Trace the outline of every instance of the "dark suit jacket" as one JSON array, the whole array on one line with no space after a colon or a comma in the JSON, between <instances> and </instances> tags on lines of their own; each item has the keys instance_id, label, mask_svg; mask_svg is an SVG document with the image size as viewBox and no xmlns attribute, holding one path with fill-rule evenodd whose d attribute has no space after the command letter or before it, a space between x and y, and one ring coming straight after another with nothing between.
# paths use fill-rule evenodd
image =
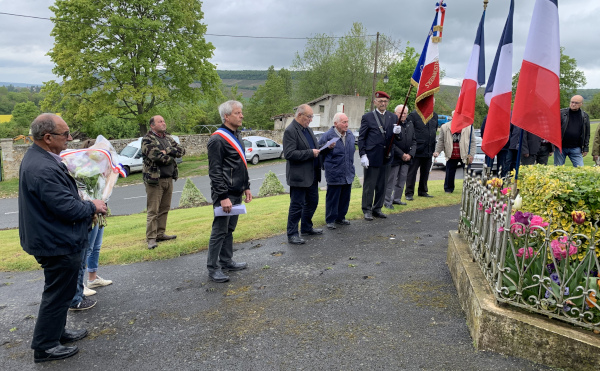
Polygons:
<instances>
[{"instance_id":1,"label":"dark suit jacket","mask_svg":"<svg viewBox=\"0 0 600 371\"><path fill-rule=\"evenodd\" d=\"M393 126L398 122L398 118L393 112L385 111L385 122L380 118L384 133L381 132L374 115L374 111L370 111L362 116L358 142L359 156L366 154L369 161L369 167L380 167L390 162L392 157L385 159L385 153L393 135Z\"/></svg>"},{"instance_id":2,"label":"dark suit jacket","mask_svg":"<svg viewBox=\"0 0 600 371\"><path fill-rule=\"evenodd\" d=\"M416 150L415 157L432 157L436 144L436 134L438 126L438 115L434 111L433 117L425 124L418 114L416 110L413 110L407 117L407 121L411 121L413 124L417 146Z\"/></svg>"},{"instance_id":3,"label":"dark suit jacket","mask_svg":"<svg viewBox=\"0 0 600 371\"><path fill-rule=\"evenodd\" d=\"M286 128L283 137L283 147L285 159L287 160L286 167L286 181L289 186L302 187L308 187L312 185L316 175L317 181L321 181L321 176L320 169L315 170L314 162L315 158L311 147L302 131L303 127L295 120ZM312 129L307 128L316 146L318 146L318 141L314 135Z\"/></svg>"}]
</instances>

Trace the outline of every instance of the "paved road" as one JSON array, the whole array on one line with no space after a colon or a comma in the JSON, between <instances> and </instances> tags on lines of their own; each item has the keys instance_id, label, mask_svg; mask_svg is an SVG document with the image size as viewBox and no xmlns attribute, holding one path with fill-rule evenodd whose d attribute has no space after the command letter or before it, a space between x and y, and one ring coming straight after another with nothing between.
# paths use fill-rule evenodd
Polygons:
<instances>
[{"instance_id":1,"label":"paved road","mask_svg":"<svg viewBox=\"0 0 600 371\"><path fill-rule=\"evenodd\" d=\"M475 352L445 260L448 230L457 228L459 206L390 215L389 219L370 222L355 220L351 225L310 238L304 246L288 246L285 235L235 245L235 259L249 263L248 270L232 273L230 282L223 284L209 282L205 271L206 251L170 260L100 267L99 273L105 278L115 280L113 285L98 289L97 306L88 311L69 314L68 328L88 328L91 335L77 343L81 351L71 359L34 366L30 343L43 285L42 271L0 274L0 370L7 370L187 370L482 370L544 370L548 368L521 359L488 352ZM157 248L169 248L167 242Z\"/></svg>"},{"instance_id":2,"label":"paved road","mask_svg":"<svg viewBox=\"0 0 600 371\"><path fill-rule=\"evenodd\" d=\"M127 215L141 212L146 209L146 196L145 189L143 184L138 184L119 187L115 188L109 202L110 209L113 215ZM276 174L283 185L286 191L290 191L285 178L285 162L280 162L274 163L270 161L266 161L255 166L250 165L249 172L253 194L257 194L267 173L271 170ZM9 198L7 199L0 199L0 229L18 228L18 207L16 198ZM210 181L208 176L199 176L190 178L206 198L210 201ZM172 202L172 208L178 207L182 190L185 183L185 179L181 179L174 183L174 192ZM431 180L444 178L444 170L435 168L430 175ZM360 160L356 151L355 157L356 173L360 179L363 175L363 169L360 165ZM457 179L462 179L462 172L457 170ZM323 180L320 185L322 188L326 186L323 176Z\"/></svg>"}]
</instances>

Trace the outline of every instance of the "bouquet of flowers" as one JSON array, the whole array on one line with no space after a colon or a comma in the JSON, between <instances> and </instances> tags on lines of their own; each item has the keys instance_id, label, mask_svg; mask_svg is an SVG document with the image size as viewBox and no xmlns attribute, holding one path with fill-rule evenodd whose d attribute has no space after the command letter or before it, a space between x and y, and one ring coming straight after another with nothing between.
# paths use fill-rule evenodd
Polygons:
<instances>
[{"instance_id":1,"label":"bouquet of flowers","mask_svg":"<svg viewBox=\"0 0 600 371\"><path fill-rule=\"evenodd\" d=\"M114 149L109 141L100 134L93 145L89 148L69 150L61 152L60 156L78 185L80 197L84 200L89 200L100 199L107 202L118 179L119 174L124 177L127 175L121 164L116 163L117 153ZM106 226L106 221L104 217L99 216L98 221L101 226Z\"/></svg>"}]
</instances>

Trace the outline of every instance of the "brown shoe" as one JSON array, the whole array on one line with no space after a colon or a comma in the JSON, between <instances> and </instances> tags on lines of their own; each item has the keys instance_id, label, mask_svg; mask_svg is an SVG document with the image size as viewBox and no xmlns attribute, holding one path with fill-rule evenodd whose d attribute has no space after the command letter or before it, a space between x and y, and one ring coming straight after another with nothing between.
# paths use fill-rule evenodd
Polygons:
<instances>
[{"instance_id":1,"label":"brown shoe","mask_svg":"<svg viewBox=\"0 0 600 371\"><path fill-rule=\"evenodd\" d=\"M157 239L148 239L148 249L153 249L157 247L158 246L156 240Z\"/></svg>"},{"instance_id":2,"label":"brown shoe","mask_svg":"<svg viewBox=\"0 0 600 371\"><path fill-rule=\"evenodd\" d=\"M156 240L157 242L170 240L175 239L176 239L177 236L175 235L160 235L162 236L157 236Z\"/></svg>"}]
</instances>

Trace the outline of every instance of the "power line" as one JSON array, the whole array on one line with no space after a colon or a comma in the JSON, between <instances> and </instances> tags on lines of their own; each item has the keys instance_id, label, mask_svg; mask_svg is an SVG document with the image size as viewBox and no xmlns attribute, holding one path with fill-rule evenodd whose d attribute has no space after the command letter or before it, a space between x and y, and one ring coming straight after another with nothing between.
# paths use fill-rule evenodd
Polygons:
<instances>
[{"instance_id":1,"label":"power line","mask_svg":"<svg viewBox=\"0 0 600 371\"><path fill-rule=\"evenodd\" d=\"M363 38L366 37L374 37L377 35L348 36L330 36L308 37L295 37L273 36L262 36L240 35L218 34L204 33L205 36L240 38L263 39L276 39L299 40L308 40L316 38L325 38L336 39L348 37L358 38L359 37ZM17 17L45 20L69 23L82 24L81 22L61 19L52 19L47 17L43 17L19 14L3 12L0 12L0 15L5 15ZM152 32L161 32L163 31L123 26L113 26L120 28L134 30ZM89 26L110 27L113 25L90 22L91 23L82 23Z\"/></svg>"}]
</instances>

